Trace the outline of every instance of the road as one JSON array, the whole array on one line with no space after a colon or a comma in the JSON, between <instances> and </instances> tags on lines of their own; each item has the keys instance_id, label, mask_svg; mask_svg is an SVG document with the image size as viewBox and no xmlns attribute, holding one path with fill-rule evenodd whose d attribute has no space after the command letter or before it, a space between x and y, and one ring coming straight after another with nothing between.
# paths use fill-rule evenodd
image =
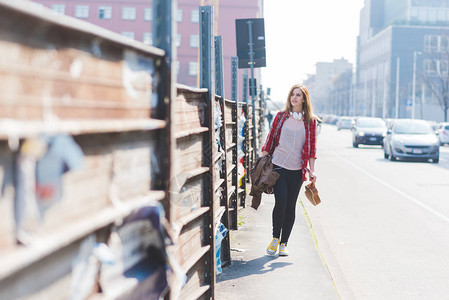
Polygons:
<instances>
[{"instance_id":1,"label":"road","mask_svg":"<svg viewBox=\"0 0 449 300\"><path fill-rule=\"evenodd\" d=\"M318 141L318 158L316 164L318 178L317 185L323 203L316 207L308 205L307 210L311 219L320 248L336 284L342 299L374 299L449 299L449 146L440 147L440 163L420 162L390 161L383 158L383 151L381 147L371 146L361 146L357 149L352 147L350 131L337 131L334 126L323 125Z\"/></svg>"}]
</instances>

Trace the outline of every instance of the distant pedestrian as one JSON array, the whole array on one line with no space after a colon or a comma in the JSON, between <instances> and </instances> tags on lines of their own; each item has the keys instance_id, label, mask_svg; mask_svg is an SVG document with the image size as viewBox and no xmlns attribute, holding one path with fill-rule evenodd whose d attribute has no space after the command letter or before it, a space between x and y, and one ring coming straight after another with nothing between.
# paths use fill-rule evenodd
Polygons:
<instances>
[{"instance_id":1,"label":"distant pedestrian","mask_svg":"<svg viewBox=\"0 0 449 300\"><path fill-rule=\"evenodd\" d=\"M314 174L316 154L316 137L317 117L313 116L312 108L307 88L303 85L297 84L290 89L286 103L285 110L277 113L267 137L265 144L262 149L262 155L272 155L273 170L281 174L274 187L275 203L272 215L272 232L273 238L267 249L268 255L275 255L279 246L279 256L288 256L287 245L295 220L296 203L302 183L306 180L306 168L309 166L310 173L308 178L315 183L317 178Z\"/></svg>"},{"instance_id":2,"label":"distant pedestrian","mask_svg":"<svg viewBox=\"0 0 449 300\"><path fill-rule=\"evenodd\" d=\"M273 115L271 111L269 109L267 116L268 124L270 128L271 124L271 123L273 119Z\"/></svg>"}]
</instances>

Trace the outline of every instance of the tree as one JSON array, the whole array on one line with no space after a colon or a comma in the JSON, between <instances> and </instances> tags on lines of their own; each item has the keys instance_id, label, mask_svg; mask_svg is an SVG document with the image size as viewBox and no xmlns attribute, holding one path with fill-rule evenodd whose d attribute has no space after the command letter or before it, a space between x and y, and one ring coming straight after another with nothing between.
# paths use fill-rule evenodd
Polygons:
<instances>
[{"instance_id":1,"label":"tree","mask_svg":"<svg viewBox=\"0 0 449 300\"><path fill-rule=\"evenodd\" d=\"M424 79L427 86L438 101L439 105L443 111L444 115L444 120L446 123L448 119L449 101L449 35L433 35L428 37L428 43L426 41L424 67Z\"/></svg>"}]
</instances>

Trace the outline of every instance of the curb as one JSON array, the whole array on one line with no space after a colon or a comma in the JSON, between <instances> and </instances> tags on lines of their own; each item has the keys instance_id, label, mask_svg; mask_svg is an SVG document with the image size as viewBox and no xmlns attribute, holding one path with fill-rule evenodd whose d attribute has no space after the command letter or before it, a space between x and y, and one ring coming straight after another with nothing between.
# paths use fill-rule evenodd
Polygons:
<instances>
[{"instance_id":1,"label":"curb","mask_svg":"<svg viewBox=\"0 0 449 300\"><path fill-rule=\"evenodd\" d=\"M321 261L326 270L331 281L335 292L338 298L338 299L342 300L340 293L339 293L336 285L330 270L327 264L320 248L311 222L304 205L300 197L299 198L299 202L297 202L301 205L305 219L307 223L313 240L318 253Z\"/></svg>"}]
</instances>

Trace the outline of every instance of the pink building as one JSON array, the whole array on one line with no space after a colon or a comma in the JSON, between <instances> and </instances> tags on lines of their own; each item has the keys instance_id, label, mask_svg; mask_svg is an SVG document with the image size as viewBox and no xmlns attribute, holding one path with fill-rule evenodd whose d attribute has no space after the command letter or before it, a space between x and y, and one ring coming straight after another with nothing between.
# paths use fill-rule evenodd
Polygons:
<instances>
[{"instance_id":1,"label":"pink building","mask_svg":"<svg viewBox=\"0 0 449 300\"><path fill-rule=\"evenodd\" d=\"M223 36L223 53L225 97L229 99L231 95L231 57L236 56L235 19L246 18L261 18L263 13L263 0L248 0L244 1L238 0L177 0L176 22L177 26L174 41L177 47L177 61L175 62L177 71L177 82L197 88L199 80L199 5L213 5L215 10L215 23L216 35ZM151 0L32 0L57 12L89 22L125 36L152 45L152 25L153 13ZM240 69L238 82L241 98L242 80L242 72ZM260 78L260 71L256 69L256 77Z\"/></svg>"}]
</instances>

